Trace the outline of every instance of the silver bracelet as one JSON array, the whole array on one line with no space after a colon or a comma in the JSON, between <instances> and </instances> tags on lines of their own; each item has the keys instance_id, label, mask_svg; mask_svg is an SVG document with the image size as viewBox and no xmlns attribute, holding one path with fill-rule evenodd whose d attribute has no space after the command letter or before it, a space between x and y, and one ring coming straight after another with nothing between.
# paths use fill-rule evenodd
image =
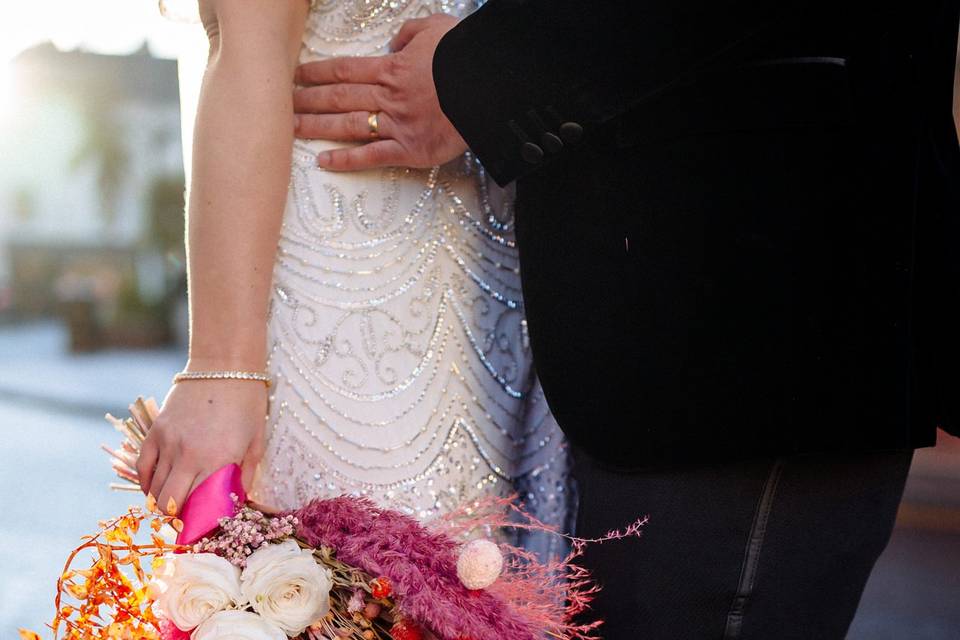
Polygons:
<instances>
[{"instance_id":1,"label":"silver bracelet","mask_svg":"<svg viewBox=\"0 0 960 640\"><path fill-rule=\"evenodd\" d=\"M188 380L212 380L219 379L242 380L256 381L264 383L267 387L271 387L271 379L268 374L261 372L239 371L182 371L173 377L173 384Z\"/></svg>"}]
</instances>

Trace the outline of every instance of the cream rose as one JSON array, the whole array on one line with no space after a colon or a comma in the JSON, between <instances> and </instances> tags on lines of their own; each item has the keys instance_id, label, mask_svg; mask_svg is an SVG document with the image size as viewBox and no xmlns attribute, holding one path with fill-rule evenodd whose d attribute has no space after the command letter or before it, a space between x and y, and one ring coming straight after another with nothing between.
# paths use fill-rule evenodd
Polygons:
<instances>
[{"instance_id":1,"label":"cream rose","mask_svg":"<svg viewBox=\"0 0 960 640\"><path fill-rule=\"evenodd\" d=\"M216 613L209 618L195 630L191 636L191 640L288 640L287 636L284 631L255 613L247 611L229 610Z\"/></svg>"},{"instance_id":2,"label":"cream rose","mask_svg":"<svg viewBox=\"0 0 960 640\"><path fill-rule=\"evenodd\" d=\"M302 550L294 540L288 540L278 544L268 544L257 549L249 558L241 576L241 592L256 612L291 636L299 635L305 628L325 615L329 609L329 595L332 585L330 577L326 570L318 565L310 550Z\"/></svg>"},{"instance_id":3,"label":"cream rose","mask_svg":"<svg viewBox=\"0 0 960 640\"><path fill-rule=\"evenodd\" d=\"M247 604L240 587L240 570L228 561L212 553L180 554L166 557L163 569L152 588L159 593L156 604L161 614L183 631L190 631L219 611Z\"/></svg>"}]
</instances>

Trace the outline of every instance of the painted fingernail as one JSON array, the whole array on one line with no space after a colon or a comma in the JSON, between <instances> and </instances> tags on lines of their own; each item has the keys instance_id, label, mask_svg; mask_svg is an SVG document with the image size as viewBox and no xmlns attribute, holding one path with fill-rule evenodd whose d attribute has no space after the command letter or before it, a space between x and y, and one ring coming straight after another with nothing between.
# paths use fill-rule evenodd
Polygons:
<instances>
[{"instance_id":1,"label":"painted fingernail","mask_svg":"<svg viewBox=\"0 0 960 640\"><path fill-rule=\"evenodd\" d=\"M331 154L325 150L324 152L320 152L317 156L317 165L322 166L328 164L331 158Z\"/></svg>"}]
</instances>

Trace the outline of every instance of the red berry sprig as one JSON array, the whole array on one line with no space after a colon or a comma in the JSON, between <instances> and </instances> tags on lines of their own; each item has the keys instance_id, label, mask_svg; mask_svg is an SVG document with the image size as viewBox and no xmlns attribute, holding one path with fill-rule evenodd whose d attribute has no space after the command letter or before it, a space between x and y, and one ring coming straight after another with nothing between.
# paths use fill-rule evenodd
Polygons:
<instances>
[{"instance_id":1,"label":"red berry sprig","mask_svg":"<svg viewBox=\"0 0 960 640\"><path fill-rule=\"evenodd\" d=\"M384 599L389 597L393 594L392 584L389 578L385 576L381 576L371 581L370 586L373 597L379 599Z\"/></svg>"},{"instance_id":2,"label":"red berry sprig","mask_svg":"<svg viewBox=\"0 0 960 640\"><path fill-rule=\"evenodd\" d=\"M423 633L420 627L414 623L406 620L400 620L393 625L390 630L390 634L394 640L423 640Z\"/></svg>"}]
</instances>

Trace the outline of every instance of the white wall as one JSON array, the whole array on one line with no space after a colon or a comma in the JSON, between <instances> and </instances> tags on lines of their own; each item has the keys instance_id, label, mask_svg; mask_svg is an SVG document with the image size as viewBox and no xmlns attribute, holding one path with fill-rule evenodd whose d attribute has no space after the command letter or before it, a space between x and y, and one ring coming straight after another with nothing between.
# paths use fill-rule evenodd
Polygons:
<instances>
[{"instance_id":1,"label":"white wall","mask_svg":"<svg viewBox=\"0 0 960 640\"><path fill-rule=\"evenodd\" d=\"M182 170L179 109L177 104L127 103L113 106L111 115L125 143L128 162L125 179L117 200L115 220L109 224L103 215L96 164L89 161L76 167L74 159L84 139L85 120L76 106L67 101L46 100L34 103L22 102L15 117L0 127L0 282L5 281L7 263L2 247L9 240L49 244L131 244L141 236L146 220L146 201L152 181L159 176L180 174ZM25 218L18 215L14 207L17 192L25 188L32 196L32 214Z\"/></svg>"}]
</instances>

